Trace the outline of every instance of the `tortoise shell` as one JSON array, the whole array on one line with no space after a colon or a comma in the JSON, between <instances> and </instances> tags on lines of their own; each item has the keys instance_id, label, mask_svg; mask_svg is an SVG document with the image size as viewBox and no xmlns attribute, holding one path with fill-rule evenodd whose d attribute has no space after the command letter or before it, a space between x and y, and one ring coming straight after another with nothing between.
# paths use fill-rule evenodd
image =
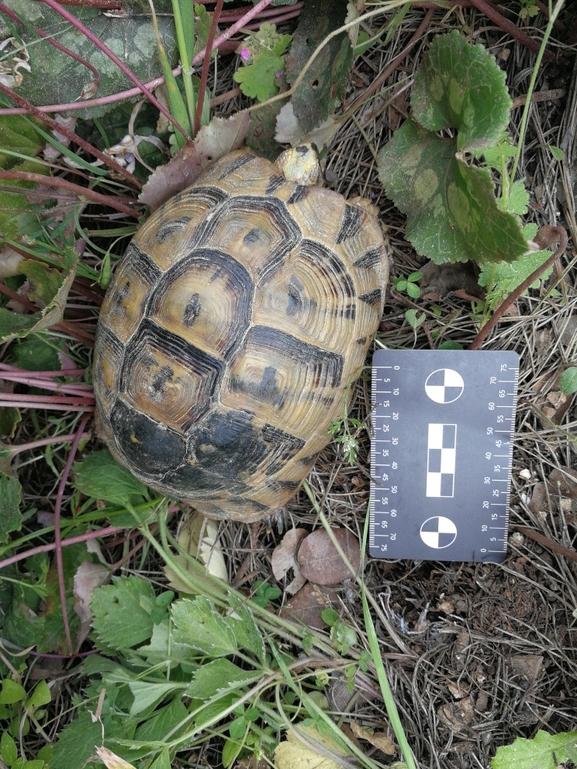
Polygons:
<instances>
[{"instance_id":1,"label":"tortoise shell","mask_svg":"<svg viewBox=\"0 0 577 769\"><path fill-rule=\"evenodd\" d=\"M361 372L369 345L381 319L388 268L386 245L377 219L362 206L347 203L342 195L326 189L288 181L276 165L243 148L224 157L187 189L170 199L149 218L133 238L105 297L98 326L94 360L94 384L99 432L115 458L139 479L165 495L184 500L208 517L252 522L283 506L296 492L329 439L329 424L343 414L352 384Z\"/></svg>"}]
</instances>

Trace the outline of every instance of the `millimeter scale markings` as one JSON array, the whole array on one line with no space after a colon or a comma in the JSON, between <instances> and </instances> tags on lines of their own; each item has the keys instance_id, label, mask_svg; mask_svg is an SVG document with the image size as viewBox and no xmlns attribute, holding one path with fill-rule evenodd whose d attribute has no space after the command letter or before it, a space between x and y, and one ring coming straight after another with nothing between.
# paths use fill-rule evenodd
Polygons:
<instances>
[{"instance_id":1,"label":"millimeter scale markings","mask_svg":"<svg viewBox=\"0 0 577 769\"><path fill-rule=\"evenodd\" d=\"M373 436L371 448L370 554L379 558L407 558L437 560L502 561L506 553L518 367L518 354L508 351L398 351L380 350L375 353L371 388Z\"/></svg>"}]
</instances>

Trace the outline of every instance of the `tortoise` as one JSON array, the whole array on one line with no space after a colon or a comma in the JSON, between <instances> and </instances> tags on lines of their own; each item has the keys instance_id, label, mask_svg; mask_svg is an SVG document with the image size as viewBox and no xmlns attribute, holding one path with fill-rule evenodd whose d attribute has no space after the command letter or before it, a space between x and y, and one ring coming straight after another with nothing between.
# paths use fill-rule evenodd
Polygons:
<instances>
[{"instance_id":1,"label":"tortoise","mask_svg":"<svg viewBox=\"0 0 577 769\"><path fill-rule=\"evenodd\" d=\"M284 506L300 487L322 449L328 444L330 423L342 416L382 315L388 270L387 244L378 220L361 200L347 202L342 195L318 185L318 158L310 144L286 151L274 164L244 148L224 156L191 185L161 206L136 232L105 296L98 324L94 357L94 386L97 408L97 429L116 460L154 490L189 503L208 518L253 522Z\"/></svg>"}]
</instances>

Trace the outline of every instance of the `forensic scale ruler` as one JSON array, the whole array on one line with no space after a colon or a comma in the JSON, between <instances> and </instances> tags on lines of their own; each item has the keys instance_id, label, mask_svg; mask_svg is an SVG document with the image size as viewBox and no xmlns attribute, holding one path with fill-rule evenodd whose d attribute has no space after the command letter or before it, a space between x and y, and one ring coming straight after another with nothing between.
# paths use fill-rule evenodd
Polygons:
<instances>
[{"instance_id":1,"label":"forensic scale ruler","mask_svg":"<svg viewBox=\"0 0 577 769\"><path fill-rule=\"evenodd\" d=\"M519 359L517 353L510 351L434 351L378 350L373 356L370 527L369 537L370 555L374 558L501 562L506 558L508 515Z\"/></svg>"}]
</instances>

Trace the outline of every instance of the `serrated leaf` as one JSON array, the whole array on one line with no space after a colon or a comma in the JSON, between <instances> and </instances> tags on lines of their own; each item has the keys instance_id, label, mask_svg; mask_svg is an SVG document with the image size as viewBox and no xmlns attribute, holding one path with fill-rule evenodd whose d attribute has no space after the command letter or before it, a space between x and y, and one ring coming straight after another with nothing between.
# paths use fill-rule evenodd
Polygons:
<instances>
[{"instance_id":1,"label":"serrated leaf","mask_svg":"<svg viewBox=\"0 0 577 769\"><path fill-rule=\"evenodd\" d=\"M568 367L563 373L559 381L559 389L566 394L571 394L577 391L577 367Z\"/></svg>"},{"instance_id":2,"label":"serrated leaf","mask_svg":"<svg viewBox=\"0 0 577 769\"><path fill-rule=\"evenodd\" d=\"M20 512L21 493L22 491L21 485L17 478L0 473L0 509L2 513L0 516L0 543L7 542L8 536L11 532L20 530L22 523L22 516Z\"/></svg>"},{"instance_id":3,"label":"serrated leaf","mask_svg":"<svg viewBox=\"0 0 577 769\"><path fill-rule=\"evenodd\" d=\"M238 648L233 632L222 615L220 615L214 606L208 599L200 596L194 600L181 599L172 605L171 613L175 628L174 637L177 642L187 645L204 654L214 657L226 656L235 653Z\"/></svg>"},{"instance_id":4,"label":"serrated leaf","mask_svg":"<svg viewBox=\"0 0 577 769\"><path fill-rule=\"evenodd\" d=\"M61 366L57 348L61 346L61 342L53 337L49 340L43 332L38 334L30 334L26 339L17 341L12 348L13 354L18 366L29 371L43 371L58 370Z\"/></svg>"},{"instance_id":5,"label":"serrated leaf","mask_svg":"<svg viewBox=\"0 0 577 769\"><path fill-rule=\"evenodd\" d=\"M510 212L521 216L527 213L529 202L529 194L525 187L524 180L517 180L511 185L506 203L506 205L502 198L499 202L501 208Z\"/></svg>"},{"instance_id":6,"label":"serrated leaf","mask_svg":"<svg viewBox=\"0 0 577 769\"><path fill-rule=\"evenodd\" d=\"M525 279L548 259L551 254L549 251L539 251L525 254L513 263L483 264L478 279L478 284L487 288L486 300L490 307L495 307L522 283ZM542 279L546 279L551 272L552 267L530 286L533 288L537 287Z\"/></svg>"},{"instance_id":7,"label":"serrated leaf","mask_svg":"<svg viewBox=\"0 0 577 769\"><path fill-rule=\"evenodd\" d=\"M228 600L235 608L233 614L228 617L228 622L234 634L239 647L248 651L255 655L260 662L264 662L265 656L265 647L263 638L249 606L240 603L235 597L231 595Z\"/></svg>"},{"instance_id":8,"label":"serrated leaf","mask_svg":"<svg viewBox=\"0 0 577 769\"><path fill-rule=\"evenodd\" d=\"M74 469L76 485L79 491L88 496L104 500L122 506L129 504L135 505L141 503L147 495L147 487L134 477L130 472L115 461L108 450L104 449L88 455L74 465Z\"/></svg>"},{"instance_id":9,"label":"serrated leaf","mask_svg":"<svg viewBox=\"0 0 577 769\"><path fill-rule=\"evenodd\" d=\"M261 677L261 672L243 670L233 663L226 659L217 659L204 665L195 671L193 678L186 691L186 695L202 701L207 701L220 692L230 689L236 689L243 685L258 681Z\"/></svg>"},{"instance_id":10,"label":"serrated leaf","mask_svg":"<svg viewBox=\"0 0 577 769\"><path fill-rule=\"evenodd\" d=\"M20 337L24 337L31 333L43 330L57 323L62 319L68 295L75 276L79 255L71 250L67 250L62 257L62 270L58 271L46 265L42 264L38 270L31 265L31 260L22 260L19 271L23 274L27 271L33 275L30 279L32 286L30 297L33 301L37 300L44 306L42 310L28 315L24 315L12 312L4 308L0 308L0 341L5 342Z\"/></svg>"},{"instance_id":11,"label":"serrated leaf","mask_svg":"<svg viewBox=\"0 0 577 769\"><path fill-rule=\"evenodd\" d=\"M469 166L456 155L456 141L439 137L408 119L390 141L380 152L378 158L379 176L387 194L407 216L406 235L420 254L427 256L438 264L461 261L514 261L529 249L515 216L498 209L490 175L487 170Z\"/></svg>"},{"instance_id":12,"label":"serrated leaf","mask_svg":"<svg viewBox=\"0 0 577 769\"><path fill-rule=\"evenodd\" d=\"M492 769L555 769L569 758L567 748L575 748L577 744L577 731L569 732L552 735L540 729L533 739L518 738L510 745L497 748L495 757L491 761Z\"/></svg>"},{"instance_id":13,"label":"serrated leaf","mask_svg":"<svg viewBox=\"0 0 577 769\"><path fill-rule=\"evenodd\" d=\"M255 57L252 63L236 71L233 78L239 85L244 95L262 102L275 95L279 89L275 82L276 74L284 69L284 57L266 53L262 53Z\"/></svg>"},{"instance_id":14,"label":"serrated leaf","mask_svg":"<svg viewBox=\"0 0 577 769\"><path fill-rule=\"evenodd\" d=\"M170 682L163 682L155 683L148 681L129 681L128 686L134 697L134 700L130 708L130 716L134 717L150 707L157 704L168 695L183 691L183 685L178 683Z\"/></svg>"},{"instance_id":15,"label":"serrated leaf","mask_svg":"<svg viewBox=\"0 0 577 769\"><path fill-rule=\"evenodd\" d=\"M458 130L457 151L473 151L495 145L507 125L512 104L505 85L505 74L498 66L494 58L480 45L472 45L455 29L450 34L436 36L415 75L411 101L414 119L432 132L454 127Z\"/></svg>"},{"instance_id":16,"label":"serrated leaf","mask_svg":"<svg viewBox=\"0 0 577 769\"><path fill-rule=\"evenodd\" d=\"M154 605L155 598L153 589L147 580L133 576L126 578L113 578L113 585L106 585L95 590L92 596L91 606L94 614L93 627L99 646L104 651L111 649L129 649L150 639L152 634L153 624L150 614Z\"/></svg>"}]
</instances>

